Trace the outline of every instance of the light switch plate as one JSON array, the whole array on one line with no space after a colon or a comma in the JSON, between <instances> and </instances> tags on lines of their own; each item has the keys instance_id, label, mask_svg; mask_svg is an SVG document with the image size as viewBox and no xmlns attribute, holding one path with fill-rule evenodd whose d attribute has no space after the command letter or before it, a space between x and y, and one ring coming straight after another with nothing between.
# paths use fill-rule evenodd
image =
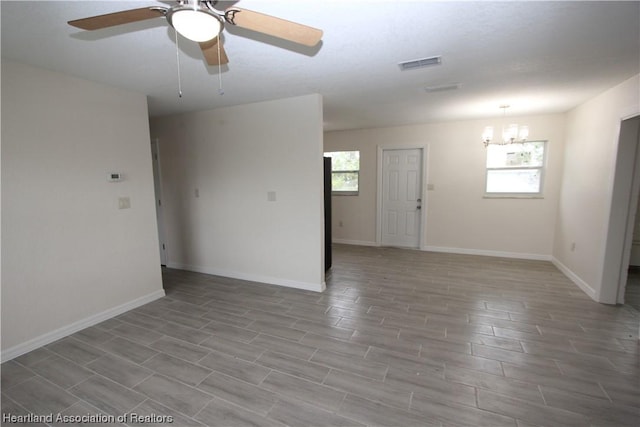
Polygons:
<instances>
[{"instance_id":1,"label":"light switch plate","mask_svg":"<svg viewBox=\"0 0 640 427\"><path fill-rule=\"evenodd\" d=\"M275 202L276 200L276 192L274 191L271 191L267 192L267 200L271 202Z\"/></svg>"}]
</instances>

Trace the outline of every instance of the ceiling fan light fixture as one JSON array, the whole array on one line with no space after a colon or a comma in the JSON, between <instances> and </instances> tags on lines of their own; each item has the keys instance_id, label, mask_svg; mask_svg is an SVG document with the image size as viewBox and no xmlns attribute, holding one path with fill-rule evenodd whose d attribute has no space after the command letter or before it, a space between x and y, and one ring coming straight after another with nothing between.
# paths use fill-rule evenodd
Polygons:
<instances>
[{"instance_id":1,"label":"ceiling fan light fixture","mask_svg":"<svg viewBox=\"0 0 640 427\"><path fill-rule=\"evenodd\" d=\"M171 26L179 33L187 39L198 42L205 42L213 39L218 36L222 29L223 24L220 18L213 13L203 9L196 9L189 7L170 9L166 17Z\"/></svg>"}]
</instances>

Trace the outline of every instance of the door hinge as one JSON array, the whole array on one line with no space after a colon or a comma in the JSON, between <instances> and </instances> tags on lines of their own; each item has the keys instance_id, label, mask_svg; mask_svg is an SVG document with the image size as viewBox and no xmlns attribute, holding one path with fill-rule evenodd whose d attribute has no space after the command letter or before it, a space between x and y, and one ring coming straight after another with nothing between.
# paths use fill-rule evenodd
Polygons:
<instances>
[{"instance_id":1,"label":"door hinge","mask_svg":"<svg viewBox=\"0 0 640 427\"><path fill-rule=\"evenodd\" d=\"M158 205L161 206L161 201L159 198L158 203Z\"/></svg>"},{"instance_id":2,"label":"door hinge","mask_svg":"<svg viewBox=\"0 0 640 427\"><path fill-rule=\"evenodd\" d=\"M165 250L165 244L162 244L162 249Z\"/></svg>"}]
</instances>

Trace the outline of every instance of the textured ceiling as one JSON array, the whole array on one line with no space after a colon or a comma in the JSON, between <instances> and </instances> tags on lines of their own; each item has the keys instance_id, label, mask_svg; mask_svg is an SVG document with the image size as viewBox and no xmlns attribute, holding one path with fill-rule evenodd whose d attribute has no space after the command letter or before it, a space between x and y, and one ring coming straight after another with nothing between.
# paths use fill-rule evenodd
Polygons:
<instances>
[{"instance_id":1,"label":"textured ceiling","mask_svg":"<svg viewBox=\"0 0 640 427\"><path fill-rule=\"evenodd\" d=\"M303 47L227 25L222 37L230 62L221 69L206 66L196 42L179 39L182 98L178 97L178 78L174 35L163 18L91 32L81 31L65 24L69 20L161 3L152 1L121 2L117 1L1 1L2 59L9 59L138 92L148 95L150 115L157 116L315 93L323 94L325 130L375 127L439 121L472 119L500 115L499 104L511 104L510 115L564 112L583 101L640 72L640 2L578 2L574 1L528 2L368 0L242 0L238 2L219 2L219 10L234 5L324 29L323 42L314 48ZM401 73L397 62L441 54L442 65ZM459 90L427 93L423 87L460 82ZM220 76L225 94L218 92Z\"/></svg>"}]
</instances>

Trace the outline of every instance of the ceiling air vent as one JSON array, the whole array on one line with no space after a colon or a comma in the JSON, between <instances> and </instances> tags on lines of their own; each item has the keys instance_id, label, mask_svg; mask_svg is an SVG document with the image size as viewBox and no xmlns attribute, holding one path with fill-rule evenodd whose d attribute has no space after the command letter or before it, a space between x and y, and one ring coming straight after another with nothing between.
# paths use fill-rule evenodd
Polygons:
<instances>
[{"instance_id":1,"label":"ceiling air vent","mask_svg":"<svg viewBox=\"0 0 640 427\"><path fill-rule=\"evenodd\" d=\"M446 84L431 86L424 87L424 91L430 93L436 92L440 92L459 89L461 87L461 83L449 83L447 84Z\"/></svg>"},{"instance_id":2,"label":"ceiling air vent","mask_svg":"<svg viewBox=\"0 0 640 427\"><path fill-rule=\"evenodd\" d=\"M425 58L408 61L402 62L398 64L402 72L403 71L412 70L441 64L442 60L441 56L435 56L433 57Z\"/></svg>"}]
</instances>

